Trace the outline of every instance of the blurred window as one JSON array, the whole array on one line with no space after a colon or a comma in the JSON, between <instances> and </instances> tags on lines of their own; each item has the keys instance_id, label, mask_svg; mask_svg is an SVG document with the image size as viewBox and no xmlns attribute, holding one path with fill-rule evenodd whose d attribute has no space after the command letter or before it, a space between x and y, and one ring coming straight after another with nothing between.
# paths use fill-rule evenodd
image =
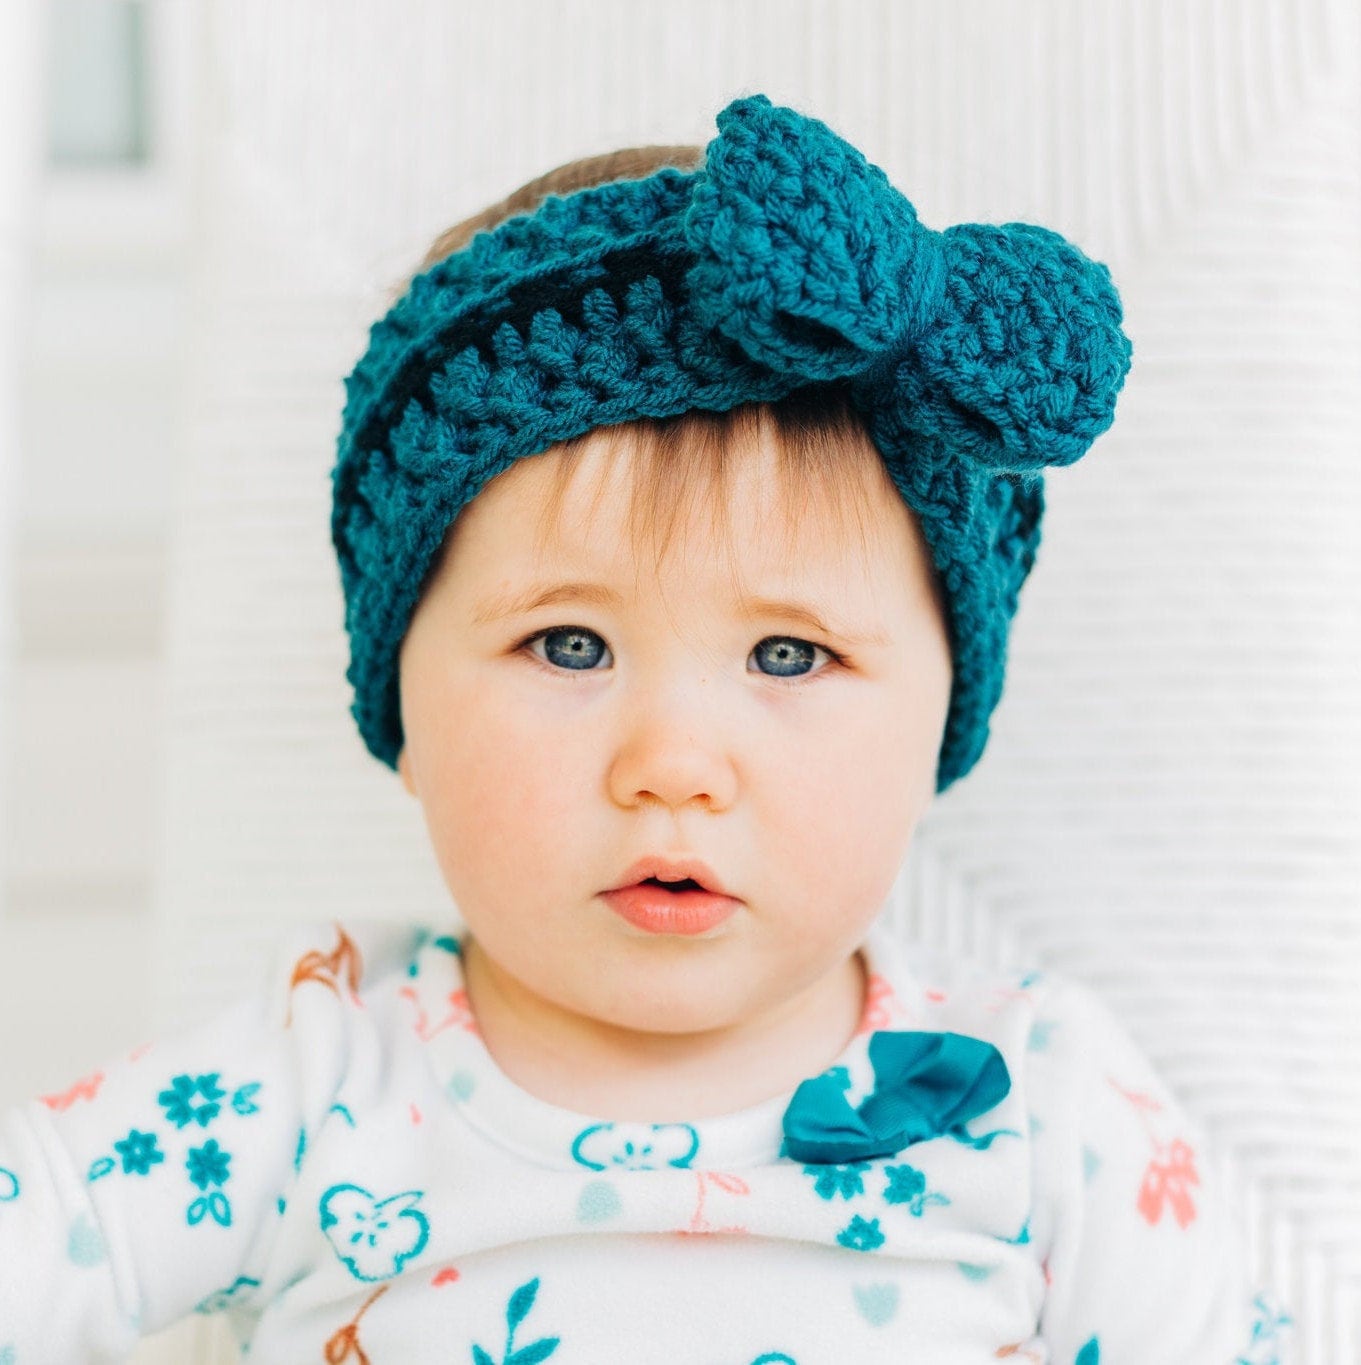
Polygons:
<instances>
[{"instance_id":1,"label":"blurred window","mask_svg":"<svg viewBox=\"0 0 1361 1365\"><path fill-rule=\"evenodd\" d=\"M147 24L144 0L50 0L50 60L48 161L53 167L135 166L145 164L150 157L149 137Z\"/></svg>"}]
</instances>

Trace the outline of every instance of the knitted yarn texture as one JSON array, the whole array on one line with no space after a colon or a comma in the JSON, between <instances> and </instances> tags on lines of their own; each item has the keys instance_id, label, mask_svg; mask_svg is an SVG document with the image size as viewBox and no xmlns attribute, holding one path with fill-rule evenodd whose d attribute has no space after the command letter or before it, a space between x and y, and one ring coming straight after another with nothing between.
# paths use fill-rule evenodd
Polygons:
<instances>
[{"instance_id":1,"label":"knitted yarn texture","mask_svg":"<svg viewBox=\"0 0 1361 1365\"><path fill-rule=\"evenodd\" d=\"M423 584L457 512L512 462L602 425L779 399L806 385L840 381L922 529L946 596L954 678L935 782L938 794L971 769L986 746L990 718L1003 690L1009 628L1040 540L1045 466L1073 464L1113 422L1115 402L1132 362L1119 296L1108 270L1052 229L1024 223L927 228L881 169L822 122L754 93L724 107L702 164L547 197L533 212L507 219L415 277L406 292L370 330L368 347L349 376L333 481L332 535L345 597L354 719L370 752L394 770L403 744L396 658Z\"/></svg>"}]
</instances>

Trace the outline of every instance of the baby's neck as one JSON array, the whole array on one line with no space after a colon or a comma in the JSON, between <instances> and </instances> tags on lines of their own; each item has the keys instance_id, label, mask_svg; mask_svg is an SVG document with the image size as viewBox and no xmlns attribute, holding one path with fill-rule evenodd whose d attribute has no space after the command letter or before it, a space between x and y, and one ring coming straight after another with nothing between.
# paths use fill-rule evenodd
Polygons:
<instances>
[{"instance_id":1,"label":"baby's neck","mask_svg":"<svg viewBox=\"0 0 1361 1365\"><path fill-rule=\"evenodd\" d=\"M501 1070L518 1086L547 1103L601 1119L658 1123L700 1120L752 1107L793 1090L800 1081L829 1067L853 1039L863 1015L867 979L859 952L821 981L788 1014L741 1029L703 1035L566 1032L554 1021L523 1018L497 987L495 970L469 935L464 944L463 969L471 1007L486 1047Z\"/></svg>"}]
</instances>

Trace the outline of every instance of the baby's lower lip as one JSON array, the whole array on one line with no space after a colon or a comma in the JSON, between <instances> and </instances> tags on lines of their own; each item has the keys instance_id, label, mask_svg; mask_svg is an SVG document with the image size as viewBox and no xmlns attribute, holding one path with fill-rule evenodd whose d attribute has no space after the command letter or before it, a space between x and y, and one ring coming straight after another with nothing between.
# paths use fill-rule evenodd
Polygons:
<instances>
[{"instance_id":1,"label":"baby's lower lip","mask_svg":"<svg viewBox=\"0 0 1361 1365\"><path fill-rule=\"evenodd\" d=\"M640 883L603 893L603 900L622 918L647 932L688 935L703 933L727 919L741 903L734 898L700 890L670 892L648 883Z\"/></svg>"}]
</instances>

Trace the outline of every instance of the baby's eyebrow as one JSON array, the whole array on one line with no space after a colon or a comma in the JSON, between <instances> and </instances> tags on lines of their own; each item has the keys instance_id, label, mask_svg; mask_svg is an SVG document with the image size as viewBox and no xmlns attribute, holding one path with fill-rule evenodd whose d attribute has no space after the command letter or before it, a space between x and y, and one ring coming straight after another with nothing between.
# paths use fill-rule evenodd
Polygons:
<instances>
[{"instance_id":1,"label":"baby's eyebrow","mask_svg":"<svg viewBox=\"0 0 1361 1365\"><path fill-rule=\"evenodd\" d=\"M623 599L617 591L605 584L576 581L551 584L535 584L526 589L494 595L478 605L473 614L474 623L483 625L512 616L528 613L541 607L571 601L585 602L602 606L621 606ZM859 645L877 645L886 647L891 643L885 634L873 631L859 632L827 623L830 613L815 604L791 601L758 595L741 597L738 601L739 610L748 617L778 617L799 623L819 633L838 636Z\"/></svg>"},{"instance_id":2,"label":"baby's eyebrow","mask_svg":"<svg viewBox=\"0 0 1361 1365\"><path fill-rule=\"evenodd\" d=\"M605 585L586 582L568 582L552 585L532 585L527 589L498 594L483 600L474 611L473 619L476 624L485 624L514 615L524 614L541 607L571 600L582 601L604 606L620 604L621 598L617 592Z\"/></svg>"}]
</instances>

